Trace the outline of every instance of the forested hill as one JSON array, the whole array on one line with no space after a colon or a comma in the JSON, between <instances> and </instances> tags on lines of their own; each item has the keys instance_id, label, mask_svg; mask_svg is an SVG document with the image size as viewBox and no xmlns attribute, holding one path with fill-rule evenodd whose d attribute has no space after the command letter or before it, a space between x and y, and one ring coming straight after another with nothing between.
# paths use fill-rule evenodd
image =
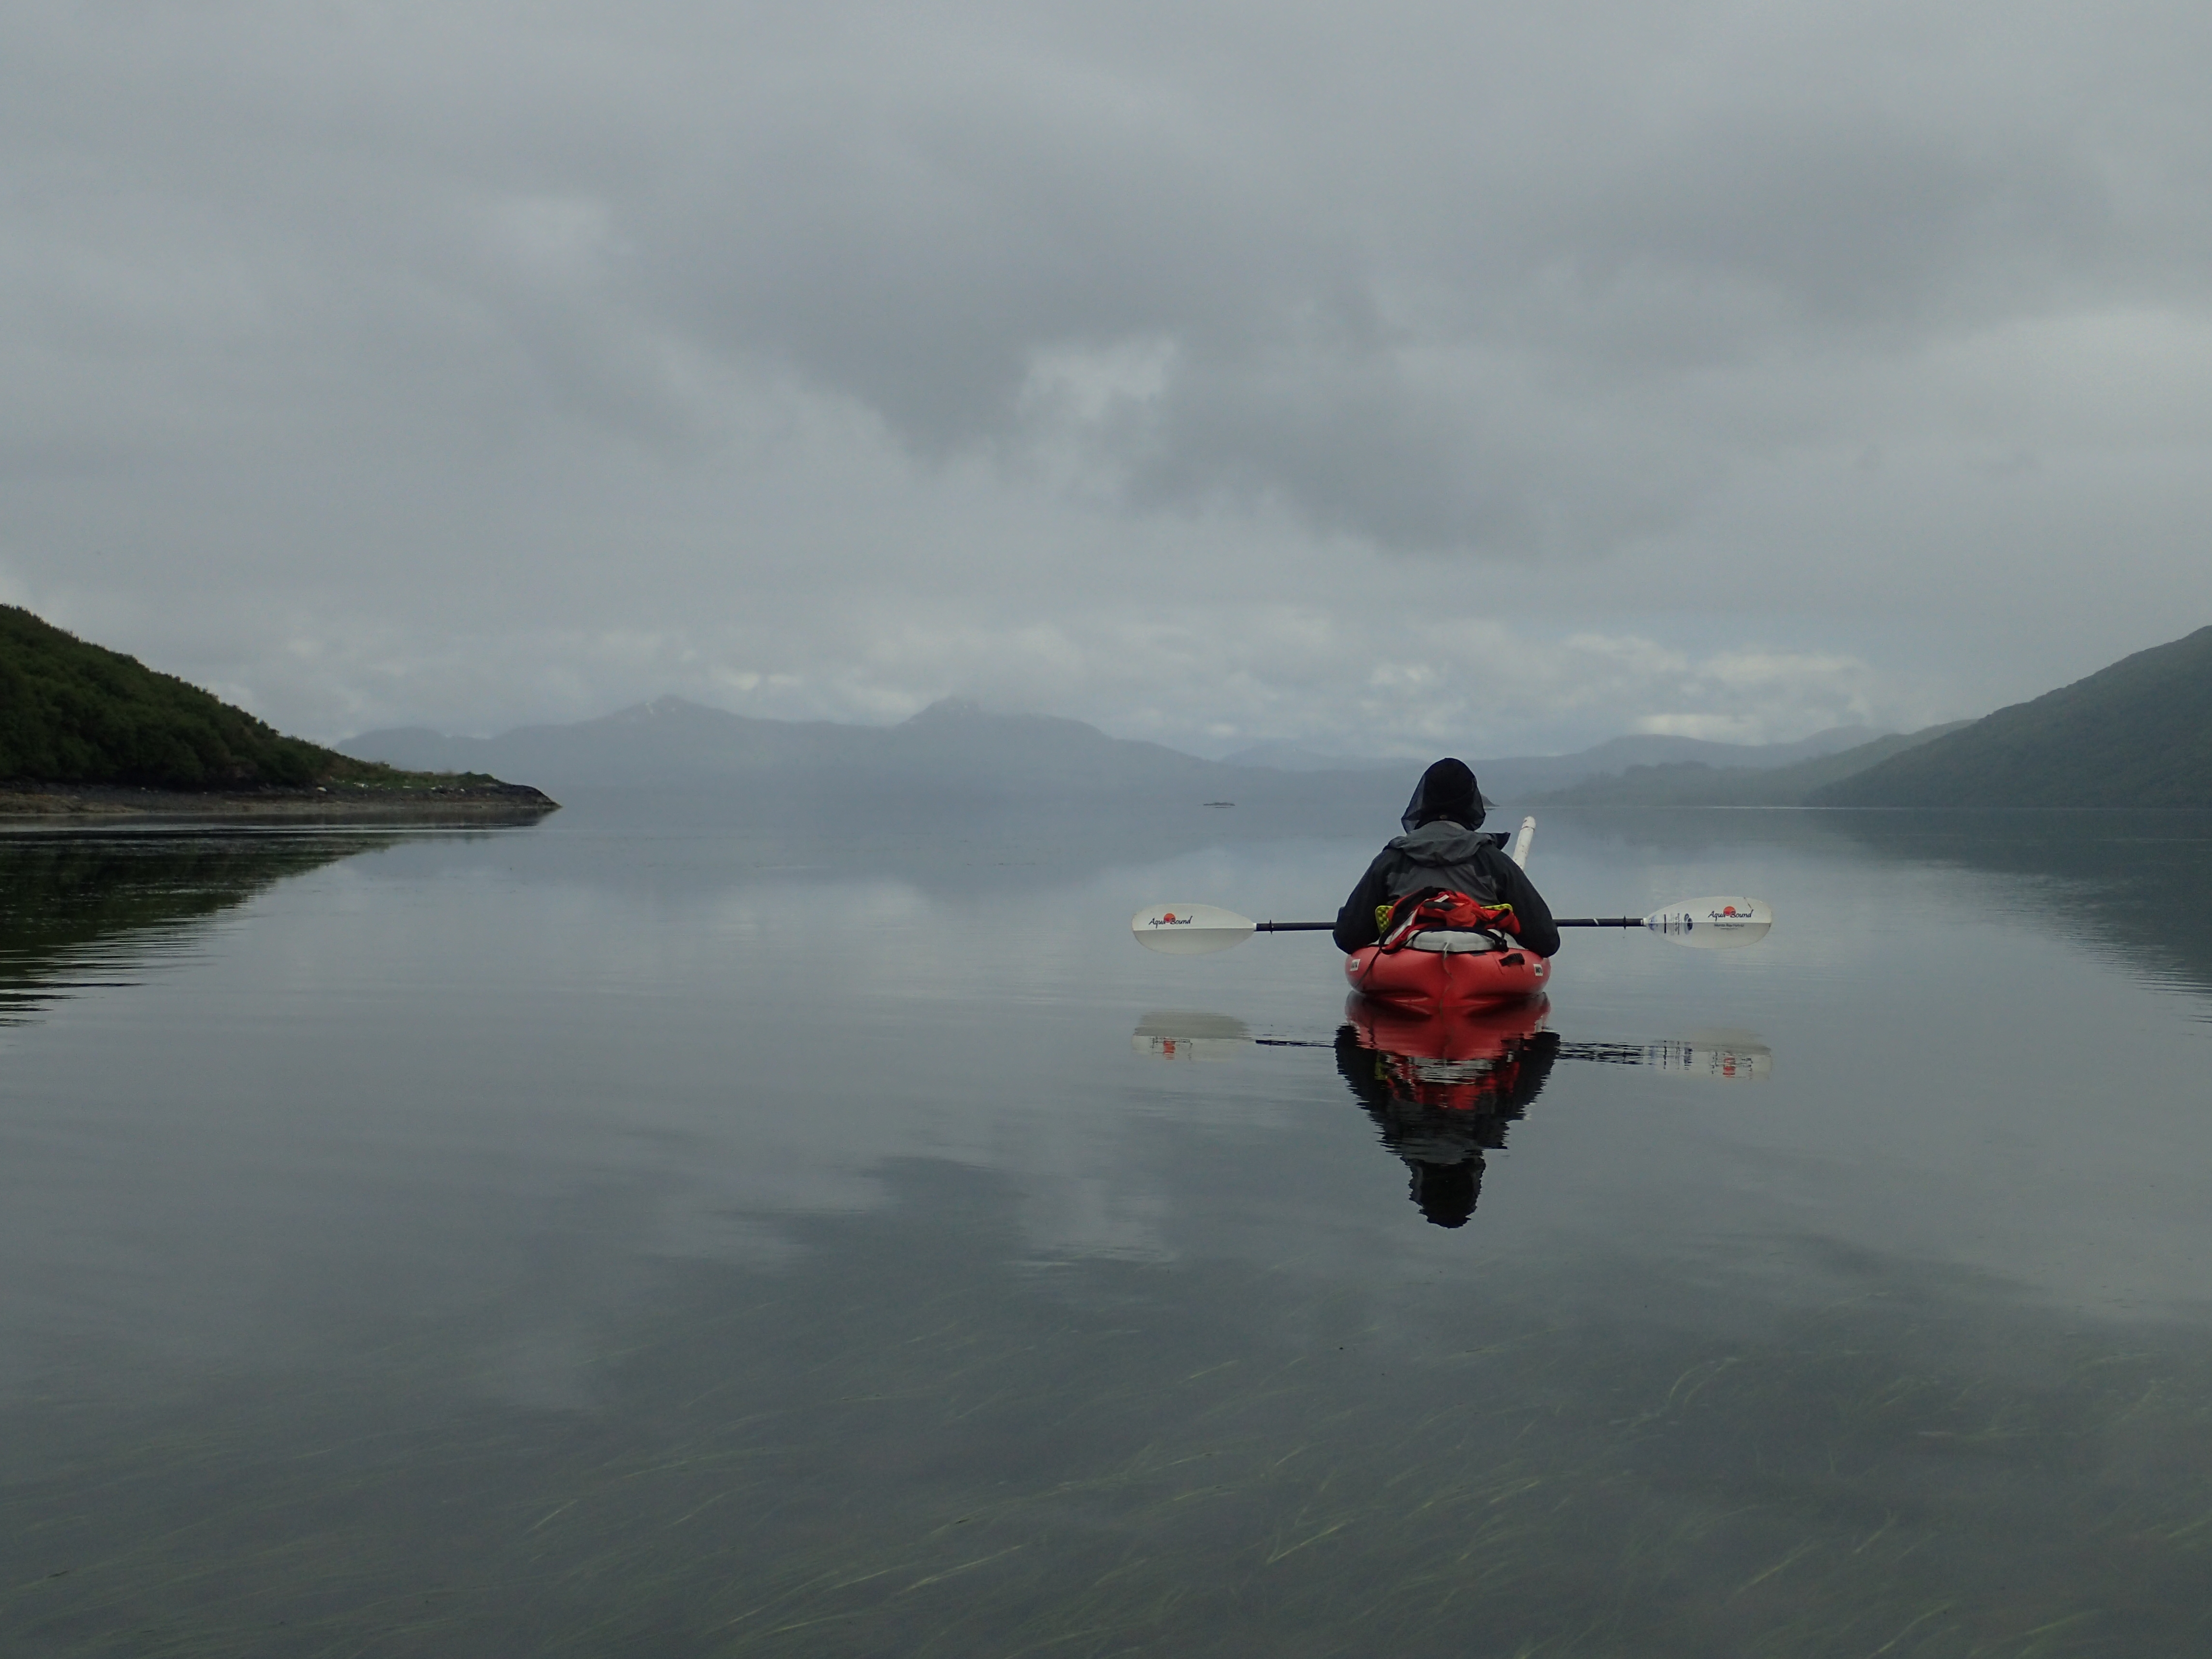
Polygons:
<instances>
[{"instance_id":1,"label":"forested hill","mask_svg":"<svg viewBox=\"0 0 2212 1659\"><path fill-rule=\"evenodd\" d=\"M1812 793L1812 805L1863 807L2019 807L2039 806L2212 807L2212 626L2173 642L2136 653L2089 677L2027 702L2007 708Z\"/></svg>"},{"instance_id":2,"label":"forested hill","mask_svg":"<svg viewBox=\"0 0 2212 1659\"><path fill-rule=\"evenodd\" d=\"M277 732L264 722L179 678L152 671L129 656L83 641L21 608L0 605L0 781L205 791L304 788L335 782L373 788L409 788L418 781L386 767L359 761Z\"/></svg>"}]
</instances>

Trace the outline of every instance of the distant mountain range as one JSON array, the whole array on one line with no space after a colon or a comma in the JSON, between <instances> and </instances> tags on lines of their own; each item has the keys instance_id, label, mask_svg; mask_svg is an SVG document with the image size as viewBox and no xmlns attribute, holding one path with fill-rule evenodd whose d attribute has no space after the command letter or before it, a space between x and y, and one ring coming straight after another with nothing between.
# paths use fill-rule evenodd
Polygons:
<instances>
[{"instance_id":1,"label":"distant mountain range","mask_svg":"<svg viewBox=\"0 0 2212 1659\"><path fill-rule=\"evenodd\" d=\"M1304 829L1355 823L1395 816L1426 762L1409 759L1357 762L1283 744L1261 745L1214 762L1149 742L1115 738L1072 719L991 714L966 701L943 701L896 726L769 720L738 715L671 696L581 723L526 726L489 738L449 737L422 727L367 732L340 745L343 753L410 768L482 771L530 778L565 798L599 789L759 798L825 811L910 812L1026 803L1041 808L1157 807L1183 811L1212 804L1295 817ZM1541 793L1651 760L1703 766L1719 759L1748 773L1789 767L1862 745L1869 729L1847 726L1784 745L1740 745L1658 735L1618 738L1577 755L1473 761L1488 797L1515 811Z\"/></svg>"},{"instance_id":2,"label":"distant mountain range","mask_svg":"<svg viewBox=\"0 0 2212 1659\"><path fill-rule=\"evenodd\" d=\"M1879 736L1875 727L1852 726L1829 729L1796 742L1753 745L1672 736L1638 734L1613 738L1587 750L1563 756L1511 757L1469 761L1489 795L1521 798L1568 787L1585 779L1615 775L1631 767L1670 764L1689 764L1758 769L1779 767L1852 749ZM1320 753L1293 743L1272 741L1247 747L1225 757L1224 764L1294 771L1358 770L1404 767L1403 761L1363 761Z\"/></svg>"},{"instance_id":3,"label":"distant mountain range","mask_svg":"<svg viewBox=\"0 0 2212 1659\"><path fill-rule=\"evenodd\" d=\"M1305 829L1371 821L1396 809L1421 769L1420 760L1356 761L1281 742L1254 745L1217 763L1147 742L1116 739L1074 720L990 714L971 703L949 700L890 728L750 719L670 697L581 724L526 727L491 739L455 738L422 730L370 732L340 746L346 754L399 765L531 777L556 790L605 787L757 793L863 811L1030 801L1040 806L1239 805ZM2136 654L2070 686L1981 719L1898 734L1844 726L1787 744L1744 745L1650 734L1618 738L1573 755L1470 759L1487 796L1514 813L1534 807L1794 806L2212 806L2212 627Z\"/></svg>"},{"instance_id":4,"label":"distant mountain range","mask_svg":"<svg viewBox=\"0 0 2212 1659\"><path fill-rule=\"evenodd\" d=\"M2014 705L1811 793L1811 805L1858 807L2212 807L2212 626L2170 643L2133 654L2097 673L2027 702Z\"/></svg>"},{"instance_id":5,"label":"distant mountain range","mask_svg":"<svg viewBox=\"0 0 2212 1659\"><path fill-rule=\"evenodd\" d=\"M1910 733L1886 734L1841 750L1783 764L1717 766L1699 759L1632 766L1623 771L1588 778L1572 786L1536 796L1536 805L1556 807L1692 806L1797 806L1806 805L1818 791L1968 725L1962 721Z\"/></svg>"},{"instance_id":6,"label":"distant mountain range","mask_svg":"<svg viewBox=\"0 0 2212 1659\"><path fill-rule=\"evenodd\" d=\"M2212 626L2171 643L2139 653L2064 688L1973 720L1878 738L1842 750L1780 766L1719 765L1680 759L1590 776L1534 795L1534 804L1557 807L1790 806L1983 809L2073 805L2119 808L2212 807Z\"/></svg>"},{"instance_id":7,"label":"distant mountain range","mask_svg":"<svg viewBox=\"0 0 2212 1659\"><path fill-rule=\"evenodd\" d=\"M758 720L670 697L577 724L526 726L491 738L453 738L421 728L368 732L331 750L289 738L198 688L55 629L25 610L0 606L0 781L148 785L181 790L312 789L320 783L388 791L524 777L550 789L688 792L868 814L1029 804L1045 809L1244 807L1307 830L1371 821L1403 802L1424 761L1352 761L1285 743L1262 744L1215 762L1061 718L988 714L972 702L948 699L892 727ZM2212 807L2212 626L1984 719L1901 735L1840 726L1790 744L1741 745L1650 734L1618 738L1574 755L1470 759L1487 796L1516 812L1531 806L1768 805L2000 807L2071 805Z\"/></svg>"},{"instance_id":8,"label":"distant mountain range","mask_svg":"<svg viewBox=\"0 0 2212 1659\"><path fill-rule=\"evenodd\" d=\"M1676 737L1638 734L1617 738L1575 754L1558 757L1515 757L1481 763L1477 769L1486 789L1531 803L1565 804L1562 793L1645 770L1678 768L1759 774L1821 761L1887 738L1867 726L1834 727L1791 743L1752 745Z\"/></svg>"},{"instance_id":9,"label":"distant mountain range","mask_svg":"<svg viewBox=\"0 0 2212 1659\"><path fill-rule=\"evenodd\" d=\"M895 815L976 806L1095 807L1108 803L1188 809L1215 802L1249 806L1348 796L1370 805L1409 793L1419 764L1407 762L1364 771L1292 774L1212 762L1148 742L1114 738L1083 722L1047 716L992 714L970 702L947 699L893 726L758 720L670 696L581 723L526 726L488 738L448 737L421 727L367 732L339 745L343 753L414 767L486 769L535 779L555 793L617 789L760 798L822 809Z\"/></svg>"}]
</instances>

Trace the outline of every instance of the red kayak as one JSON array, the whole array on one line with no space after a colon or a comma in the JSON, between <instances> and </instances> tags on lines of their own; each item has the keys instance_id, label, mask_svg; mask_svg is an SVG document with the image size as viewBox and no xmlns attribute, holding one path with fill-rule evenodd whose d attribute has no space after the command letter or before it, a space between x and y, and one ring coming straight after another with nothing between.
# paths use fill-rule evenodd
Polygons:
<instances>
[{"instance_id":1,"label":"red kayak","mask_svg":"<svg viewBox=\"0 0 2212 1659\"><path fill-rule=\"evenodd\" d=\"M1421 1013L1443 1012L1524 1000L1543 991L1548 980L1548 959L1515 945L1498 950L1486 935L1430 932L1419 934L1404 948L1385 954L1377 945L1364 947L1346 957L1345 973L1353 989L1368 997Z\"/></svg>"}]
</instances>

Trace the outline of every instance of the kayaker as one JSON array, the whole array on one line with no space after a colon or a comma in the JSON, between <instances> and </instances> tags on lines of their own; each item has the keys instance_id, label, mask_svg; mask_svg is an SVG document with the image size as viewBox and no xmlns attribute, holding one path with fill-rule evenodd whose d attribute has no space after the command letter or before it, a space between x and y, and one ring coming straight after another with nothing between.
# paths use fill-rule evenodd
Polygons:
<instances>
[{"instance_id":1,"label":"kayaker","mask_svg":"<svg viewBox=\"0 0 2212 1659\"><path fill-rule=\"evenodd\" d=\"M1408 893L1438 888L1462 892L1484 903L1511 904L1520 945L1547 959L1558 951L1560 938L1547 905L1524 873L1489 836L1476 833L1486 814L1475 775L1462 760L1445 757L1425 772L1401 820L1406 833L1390 841L1376 857L1340 910L1332 933L1337 946L1348 954L1378 941L1379 912Z\"/></svg>"}]
</instances>

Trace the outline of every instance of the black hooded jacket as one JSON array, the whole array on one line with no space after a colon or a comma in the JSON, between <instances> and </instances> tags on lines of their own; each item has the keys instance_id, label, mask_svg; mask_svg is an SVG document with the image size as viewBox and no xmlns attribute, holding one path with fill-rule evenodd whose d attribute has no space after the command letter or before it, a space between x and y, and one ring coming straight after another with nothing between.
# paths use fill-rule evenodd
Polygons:
<instances>
[{"instance_id":1,"label":"black hooded jacket","mask_svg":"<svg viewBox=\"0 0 2212 1659\"><path fill-rule=\"evenodd\" d=\"M1512 904L1522 945L1546 958L1557 954L1560 939L1547 905L1524 873L1488 836L1440 818L1390 841L1376 856L1340 911L1332 935L1340 950L1348 953L1376 942L1379 936L1376 911L1406 894L1426 887L1449 888L1483 901Z\"/></svg>"},{"instance_id":2,"label":"black hooded jacket","mask_svg":"<svg viewBox=\"0 0 2212 1659\"><path fill-rule=\"evenodd\" d=\"M1560 940L1547 905L1522 872L1488 835L1476 833L1486 814L1474 775L1462 762L1446 759L1428 769L1401 819L1408 833L1391 840L1372 862L1340 911L1333 933L1334 942L1346 954L1378 940L1377 908L1421 888L1441 887L1460 891L1485 902L1512 904L1521 945L1546 958L1557 954Z\"/></svg>"}]
</instances>

